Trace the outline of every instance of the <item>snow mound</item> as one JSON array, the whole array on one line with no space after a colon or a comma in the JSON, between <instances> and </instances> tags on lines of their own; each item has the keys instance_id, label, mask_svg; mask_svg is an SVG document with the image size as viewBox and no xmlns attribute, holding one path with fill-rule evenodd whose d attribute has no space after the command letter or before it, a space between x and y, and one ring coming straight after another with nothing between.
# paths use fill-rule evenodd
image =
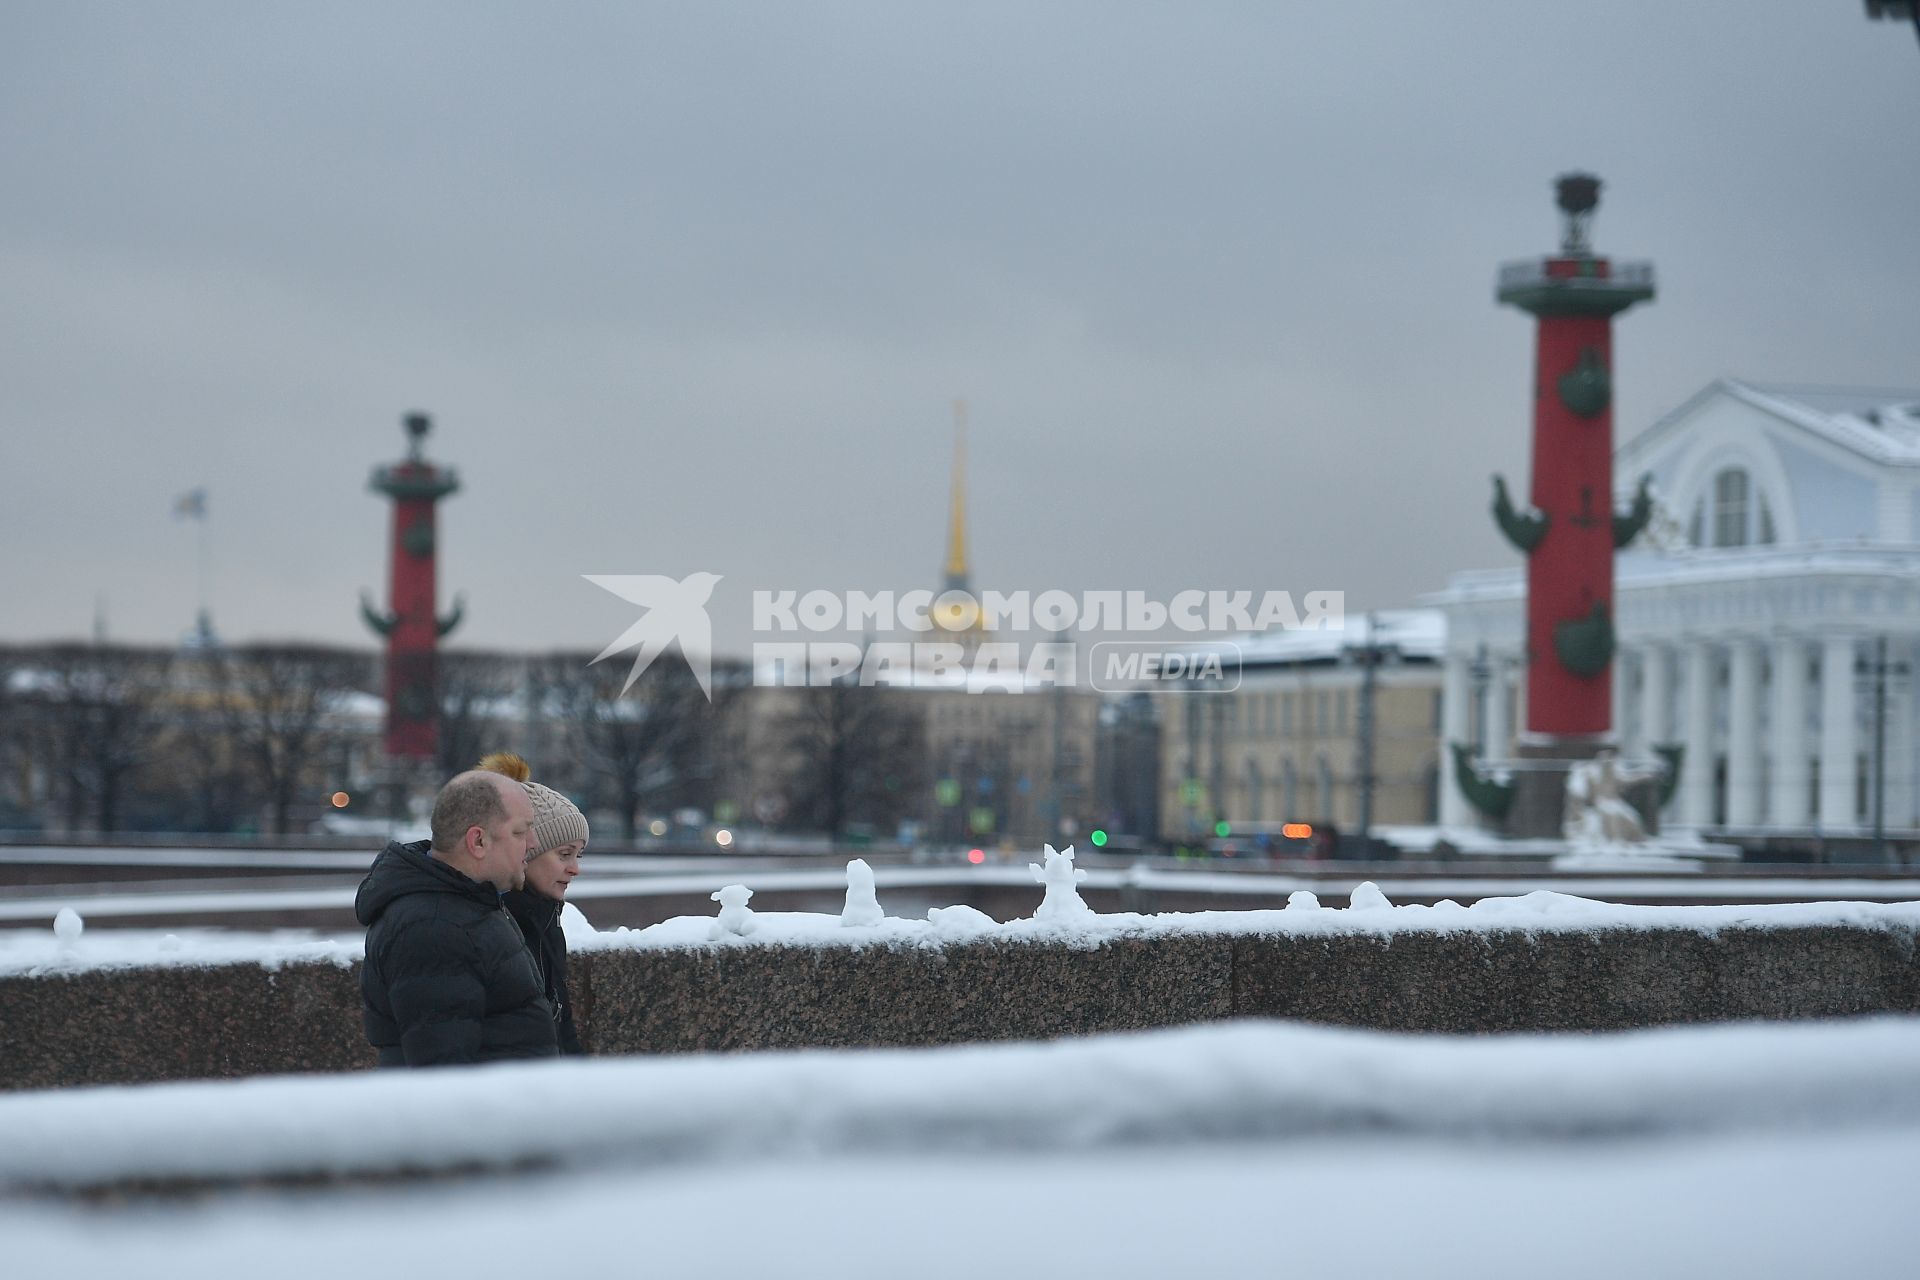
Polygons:
<instances>
[{"instance_id":1,"label":"snow mound","mask_svg":"<svg viewBox=\"0 0 1920 1280\"><path fill-rule=\"evenodd\" d=\"M1370 911L1390 910L1393 905L1384 893L1371 880L1357 885L1351 893L1349 909L1356 911Z\"/></svg>"},{"instance_id":2,"label":"snow mound","mask_svg":"<svg viewBox=\"0 0 1920 1280\"><path fill-rule=\"evenodd\" d=\"M1486 1142L1920 1125L1920 1017L1845 1022L1694 1027L1602 1035L1425 1037L1255 1021L1037 1043L912 1050L855 1050L572 1060L466 1068L30 1092L0 1096L0 1186L57 1188L163 1179L225 1180L480 1167L725 1163L771 1156L1002 1151L1051 1152L1293 1140L1305 1135L1394 1133ZM560 1108L504 1105L528 1097L565 1097Z\"/></svg>"}]
</instances>

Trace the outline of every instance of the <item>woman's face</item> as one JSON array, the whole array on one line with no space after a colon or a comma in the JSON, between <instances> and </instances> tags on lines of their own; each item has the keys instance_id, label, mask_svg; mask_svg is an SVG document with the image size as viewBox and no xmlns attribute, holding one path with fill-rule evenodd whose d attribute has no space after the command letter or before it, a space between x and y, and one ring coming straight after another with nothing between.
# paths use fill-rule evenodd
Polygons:
<instances>
[{"instance_id":1,"label":"woman's face","mask_svg":"<svg viewBox=\"0 0 1920 1280\"><path fill-rule=\"evenodd\" d=\"M575 841L550 849L529 861L525 867L526 887L529 891L554 900L564 900L567 886L579 872L584 842Z\"/></svg>"}]
</instances>

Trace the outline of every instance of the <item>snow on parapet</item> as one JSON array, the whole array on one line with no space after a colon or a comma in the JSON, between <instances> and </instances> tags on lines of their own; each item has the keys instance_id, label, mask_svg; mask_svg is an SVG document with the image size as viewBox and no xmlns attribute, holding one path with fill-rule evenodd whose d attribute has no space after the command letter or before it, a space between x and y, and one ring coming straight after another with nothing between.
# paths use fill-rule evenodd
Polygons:
<instances>
[{"instance_id":1,"label":"snow on parapet","mask_svg":"<svg viewBox=\"0 0 1920 1280\"><path fill-rule=\"evenodd\" d=\"M1083 880L1108 889L1193 885L1204 873L1166 873L1141 870L1088 872L1072 867L1068 851L1051 860L1060 888L1079 909L1054 914L1043 899L1033 918L1000 922L968 904L930 908L924 921L886 917L859 929L843 925L845 914L750 911L748 886L730 884L711 896L723 904L719 916L681 916L649 927L597 930L570 904L563 915L569 948L580 951L698 948L715 944L937 948L983 942L1051 944L1091 949L1111 941L1170 936L1375 935L1482 931L1552 933L1679 929L1711 934L1726 929L1833 926L1920 933L1920 901L1887 904L1841 901L1735 906L1628 906L1543 890L1512 896L1487 896L1467 907L1446 898L1433 905L1393 905L1371 882L1354 886L1348 907L1325 906L1312 890L1293 889L1284 909L1210 911L1195 913L1095 913L1078 895ZM218 931L89 930L64 941L44 926L29 930L0 930L0 976L53 974L112 968L258 965L273 969L303 963L354 964L364 952L361 937L317 938L301 929L252 934ZM1254 876L1220 877L1222 891L1246 890Z\"/></svg>"},{"instance_id":2,"label":"snow on parapet","mask_svg":"<svg viewBox=\"0 0 1920 1280\"><path fill-rule=\"evenodd\" d=\"M252 965L274 970L293 964L328 963L344 969L359 961L364 953L364 938L316 937L311 930L291 929L251 933L212 929L153 930L147 929L95 929L64 937L44 927L35 929L0 930L0 977L75 973L86 971L162 967L206 967Z\"/></svg>"},{"instance_id":3,"label":"snow on parapet","mask_svg":"<svg viewBox=\"0 0 1920 1280\"><path fill-rule=\"evenodd\" d=\"M977 941L1066 945L1090 950L1111 941L1169 936L1374 935L1491 931L1533 933L1586 933L1680 929L1711 934L1727 929L1838 926L1920 933L1920 903L1825 902L1746 906L1626 906L1543 890L1515 896L1488 897L1466 906L1452 900L1397 906L1371 881L1354 886L1347 908L1326 907L1309 890L1294 891L1284 909L1153 914L1095 912L1079 897L1078 886L1089 873L1072 867L1067 853L1055 853L1046 866L1031 864L1047 891L1033 917L1000 923L972 907L931 908L925 921L889 917L855 932L843 927L839 915L793 912L756 913L754 944L827 947L835 945L937 948ZM678 917L643 929L602 932L584 943L584 949L607 950L693 947L708 944L712 917ZM1096 873L1118 886L1127 882L1123 872Z\"/></svg>"}]
</instances>

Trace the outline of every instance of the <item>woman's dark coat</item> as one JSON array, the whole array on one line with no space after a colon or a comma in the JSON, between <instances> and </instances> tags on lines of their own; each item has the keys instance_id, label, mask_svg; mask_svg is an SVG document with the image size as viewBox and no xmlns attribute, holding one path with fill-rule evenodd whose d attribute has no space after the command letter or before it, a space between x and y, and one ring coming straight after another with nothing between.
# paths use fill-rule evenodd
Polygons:
<instances>
[{"instance_id":1,"label":"woman's dark coat","mask_svg":"<svg viewBox=\"0 0 1920 1280\"><path fill-rule=\"evenodd\" d=\"M537 963L543 981L544 995L554 1011L559 1051L565 1055L585 1055L575 1028L572 1004L567 984L567 946L560 919L565 904L527 890L517 890L505 895L504 902Z\"/></svg>"}]
</instances>

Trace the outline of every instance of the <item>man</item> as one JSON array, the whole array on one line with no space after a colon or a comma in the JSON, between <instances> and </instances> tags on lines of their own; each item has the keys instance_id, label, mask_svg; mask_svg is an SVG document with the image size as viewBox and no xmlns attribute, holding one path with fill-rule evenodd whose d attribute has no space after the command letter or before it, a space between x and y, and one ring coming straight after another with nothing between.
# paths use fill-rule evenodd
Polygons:
<instances>
[{"instance_id":1,"label":"man","mask_svg":"<svg viewBox=\"0 0 1920 1280\"><path fill-rule=\"evenodd\" d=\"M474 771L456 776L442 788L433 807L430 842L390 843L377 857L356 898L356 917L368 927L362 981L364 1026L382 1066L459 1064L556 1055L555 1023L536 964L500 895L523 884L525 863L533 848L533 810L523 785L499 774Z\"/></svg>"}]
</instances>

